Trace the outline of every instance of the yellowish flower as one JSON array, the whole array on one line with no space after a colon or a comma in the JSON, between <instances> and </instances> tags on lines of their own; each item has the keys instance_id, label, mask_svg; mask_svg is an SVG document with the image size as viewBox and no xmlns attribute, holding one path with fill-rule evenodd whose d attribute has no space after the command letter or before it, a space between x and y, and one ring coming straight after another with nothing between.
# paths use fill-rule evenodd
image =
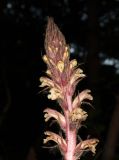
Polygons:
<instances>
[{"instance_id":1,"label":"yellowish flower","mask_svg":"<svg viewBox=\"0 0 119 160\"><path fill-rule=\"evenodd\" d=\"M72 110L69 115L70 124L71 130L75 129L78 128L76 129L80 128L81 122L86 120L87 116L88 116L87 111L86 113L83 109L79 108L76 108Z\"/></svg>"},{"instance_id":2,"label":"yellowish flower","mask_svg":"<svg viewBox=\"0 0 119 160\"><path fill-rule=\"evenodd\" d=\"M77 61L78 60L74 59L70 61L70 69L75 69L73 68L77 66Z\"/></svg>"},{"instance_id":3,"label":"yellowish flower","mask_svg":"<svg viewBox=\"0 0 119 160\"><path fill-rule=\"evenodd\" d=\"M51 88L49 91L49 93L47 97L48 97L48 99L54 100L58 99L62 99L63 98L61 92L62 91L58 89L54 87L55 88Z\"/></svg>"}]
</instances>

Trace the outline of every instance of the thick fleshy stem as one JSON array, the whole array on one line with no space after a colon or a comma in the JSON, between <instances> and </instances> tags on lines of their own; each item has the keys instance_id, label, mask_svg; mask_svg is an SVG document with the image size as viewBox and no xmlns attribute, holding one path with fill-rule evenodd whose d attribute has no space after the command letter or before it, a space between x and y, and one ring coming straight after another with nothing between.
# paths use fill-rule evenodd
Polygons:
<instances>
[{"instance_id":1,"label":"thick fleshy stem","mask_svg":"<svg viewBox=\"0 0 119 160\"><path fill-rule=\"evenodd\" d=\"M66 126L66 136L67 150L64 156L65 160L76 160L74 156L74 154L76 146L76 135L77 137L76 133L76 129L75 127L72 131L70 124L70 118L69 120L70 115L70 112L72 112L71 97L72 96L67 95L67 107L69 110L63 112L65 112Z\"/></svg>"},{"instance_id":2,"label":"thick fleshy stem","mask_svg":"<svg viewBox=\"0 0 119 160\"><path fill-rule=\"evenodd\" d=\"M66 136L67 150L64 156L65 158L65 160L76 160L74 156L74 152L76 147L76 129L72 130L71 131L69 119L69 115L68 111L65 115L66 119Z\"/></svg>"}]
</instances>

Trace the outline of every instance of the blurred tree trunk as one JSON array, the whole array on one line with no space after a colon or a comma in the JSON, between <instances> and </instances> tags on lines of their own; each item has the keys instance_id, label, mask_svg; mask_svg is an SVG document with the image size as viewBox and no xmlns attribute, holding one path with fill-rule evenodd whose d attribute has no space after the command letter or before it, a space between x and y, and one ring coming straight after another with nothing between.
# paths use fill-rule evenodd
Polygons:
<instances>
[{"instance_id":1,"label":"blurred tree trunk","mask_svg":"<svg viewBox=\"0 0 119 160\"><path fill-rule=\"evenodd\" d=\"M107 139L107 141L105 145L105 150L103 156L103 160L112 160L116 159L114 158L116 146L118 138L119 130L119 94L117 95L116 96L116 103L115 108L113 113L112 118L110 125L108 134Z\"/></svg>"},{"instance_id":2,"label":"blurred tree trunk","mask_svg":"<svg viewBox=\"0 0 119 160\"><path fill-rule=\"evenodd\" d=\"M1 57L0 62L0 91L2 95L0 98L1 98L1 102L0 103L3 104L1 103L5 104L3 106L1 104L0 108L0 128L3 122L6 117L7 113L11 106L11 96L10 89L8 85L7 65L7 61L5 57Z\"/></svg>"},{"instance_id":3,"label":"blurred tree trunk","mask_svg":"<svg viewBox=\"0 0 119 160\"><path fill-rule=\"evenodd\" d=\"M88 14L89 18L88 25L88 53L87 62L88 74L87 72L89 80L89 81L92 86L99 81L99 74L98 76L99 68L99 63L98 54L99 50L98 43L98 36L99 32L98 27L98 20L96 10L97 12L97 2L99 1L95 0L90 0L92 1L88 1Z\"/></svg>"},{"instance_id":4,"label":"blurred tree trunk","mask_svg":"<svg viewBox=\"0 0 119 160\"><path fill-rule=\"evenodd\" d=\"M28 153L26 160L37 160L35 151L33 147L31 147Z\"/></svg>"}]
</instances>

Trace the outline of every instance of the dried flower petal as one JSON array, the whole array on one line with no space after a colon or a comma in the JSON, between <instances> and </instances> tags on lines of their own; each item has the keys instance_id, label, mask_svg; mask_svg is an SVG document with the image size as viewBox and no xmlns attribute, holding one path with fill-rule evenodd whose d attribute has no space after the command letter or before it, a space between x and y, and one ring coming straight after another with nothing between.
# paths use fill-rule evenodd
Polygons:
<instances>
[{"instance_id":1,"label":"dried flower petal","mask_svg":"<svg viewBox=\"0 0 119 160\"><path fill-rule=\"evenodd\" d=\"M65 152L66 152L67 146L66 141L61 137L57 134L49 131L47 131L43 134L47 135L46 139L44 139L44 143L47 143L49 141L53 141L57 143L60 149L62 154Z\"/></svg>"},{"instance_id":2,"label":"dried flower petal","mask_svg":"<svg viewBox=\"0 0 119 160\"><path fill-rule=\"evenodd\" d=\"M59 112L55 110L48 108L44 110L45 115L44 115L46 123L50 118L55 118L63 130L65 130L66 126L66 123L64 115L63 115Z\"/></svg>"}]
</instances>

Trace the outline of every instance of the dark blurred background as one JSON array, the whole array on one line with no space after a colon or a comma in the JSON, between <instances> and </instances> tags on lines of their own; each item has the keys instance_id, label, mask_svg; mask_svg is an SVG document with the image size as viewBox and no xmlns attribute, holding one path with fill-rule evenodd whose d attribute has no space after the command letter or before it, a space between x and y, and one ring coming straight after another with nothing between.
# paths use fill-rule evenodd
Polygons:
<instances>
[{"instance_id":1,"label":"dark blurred background","mask_svg":"<svg viewBox=\"0 0 119 160\"><path fill-rule=\"evenodd\" d=\"M57 160L62 158L56 148L44 148L42 143L43 133L47 127L44 123L42 110L47 106L55 105L56 104L48 101L45 94L39 94L40 90L39 85L39 77L44 74L46 67L42 60L42 55L45 53L44 48L44 40L47 21L47 16L52 16L55 22L59 27L65 36L67 42L70 46L71 58L76 58L87 75L87 78L79 85L79 89L91 88L94 98L93 105L95 109L88 106L86 106L89 116L85 126L79 132L82 138L95 137L101 141L97 147L97 153L93 158L91 154L85 153L82 158L82 160L118 160L119 158L119 75L119 0L1 0L0 3L0 82L0 160L37 160L46 159Z\"/></svg>"}]
</instances>

